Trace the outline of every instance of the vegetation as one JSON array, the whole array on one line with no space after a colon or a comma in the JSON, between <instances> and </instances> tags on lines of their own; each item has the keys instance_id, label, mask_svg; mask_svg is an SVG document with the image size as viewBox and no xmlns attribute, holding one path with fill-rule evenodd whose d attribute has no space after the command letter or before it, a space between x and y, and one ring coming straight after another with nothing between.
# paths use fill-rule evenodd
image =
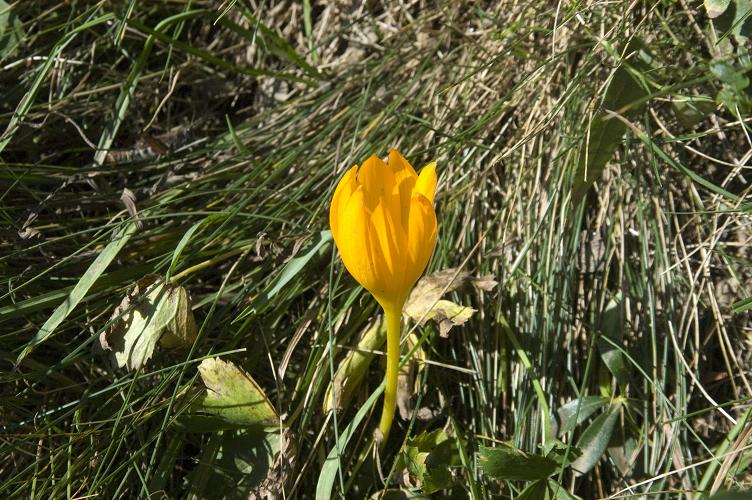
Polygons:
<instances>
[{"instance_id":1,"label":"vegetation","mask_svg":"<svg viewBox=\"0 0 752 500\"><path fill-rule=\"evenodd\" d=\"M750 486L752 358L749 174L752 103L749 0L630 2L387 2L123 1L67 2L36 0L0 4L0 214L2 218L0 317L0 495L4 498L413 498L701 498ZM418 169L435 159L440 180L436 197L439 237L427 274L406 305L397 417L383 450L373 446L381 405L384 333L377 304L344 270L328 230L328 210L334 187L347 168L396 147Z\"/></svg>"}]
</instances>

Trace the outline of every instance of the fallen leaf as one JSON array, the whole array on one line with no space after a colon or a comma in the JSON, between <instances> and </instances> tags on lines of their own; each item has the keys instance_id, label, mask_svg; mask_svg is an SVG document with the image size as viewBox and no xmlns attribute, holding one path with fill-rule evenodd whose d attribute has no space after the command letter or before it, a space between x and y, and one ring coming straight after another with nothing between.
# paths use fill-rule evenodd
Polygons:
<instances>
[{"instance_id":1,"label":"fallen leaf","mask_svg":"<svg viewBox=\"0 0 752 500\"><path fill-rule=\"evenodd\" d=\"M462 306L448 300L441 299L443 294L462 289L474 288L479 291L490 291L498 284L491 275L476 277L467 272L458 272L456 268L449 268L424 277L417 283L407 300L403 313L414 321L419 321L421 325L431 319L439 325L440 336L446 337L450 329L455 326L464 324L476 310L466 306Z\"/></svg>"},{"instance_id":2,"label":"fallen leaf","mask_svg":"<svg viewBox=\"0 0 752 500\"><path fill-rule=\"evenodd\" d=\"M138 210L136 204L137 199L134 193L128 188L124 188L121 194L120 199L123 204L131 217L135 220L137 225L138 229L143 229L143 222L139 216Z\"/></svg>"},{"instance_id":3,"label":"fallen leaf","mask_svg":"<svg viewBox=\"0 0 752 500\"><path fill-rule=\"evenodd\" d=\"M164 347L176 347L182 345L191 345L196 338L197 330L187 293L184 288L167 286L157 275L147 275L136 282L135 286L128 292L112 315L113 323L99 338L99 344L94 346L101 351L109 351L111 360L115 366L132 370L140 369L153 355L157 342L162 338Z\"/></svg>"},{"instance_id":4,"label":"fallen leaf","mask_svg":"<svg viewBox=\"0 0 752 500\"><path fill-rule=\"evenodd\" d=\"M177 287L171 290L168 300L175 302L175 314L172 321L168 325L166 330L160 341L161 345L166 348L185 347L191 346L195 340L198 332L187 291L182 287Z\"/></svg>"},{"instance_id":5,"label":"fallen leaf","mask_svg":"<svg viewBox=\"0 0 752 500\"><path fill-rule=\"evenodd\" d=\"M424 322L429 319L433 320L439 324L439 332L441 337L448 338L448 333L453 326L459 326L465 323L473 314L476 310L470 307L462 306L450 301L442 299L438 301L431 311L425 317Z\"/></svg>"}]
</instances>

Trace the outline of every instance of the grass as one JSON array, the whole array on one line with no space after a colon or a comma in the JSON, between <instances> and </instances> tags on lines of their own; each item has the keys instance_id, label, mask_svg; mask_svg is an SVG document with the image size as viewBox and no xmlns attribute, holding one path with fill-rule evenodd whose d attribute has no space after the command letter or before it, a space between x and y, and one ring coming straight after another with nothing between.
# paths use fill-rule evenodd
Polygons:
<instances>
[{"instance_id":1,"label":"grass","mask_svg":"<svg viewBox=\"0 0 752 500\"><path fill-rule=\"evenodd\" d=\"M399 498L418 493L464 498L538 498L560 485L556 498L706 498L719 490L750 487L750 325L747 311L750 285L748 170L750 146L744 21L728 29L698 5L685 2L438 2L423 3L87 2L0 2L0 123L0 214L2 221L0 320L0 478L0 495L7 498L313 497L316 491L347 498ZM469 321L441 336L437 324L410 322L410 350L422 359L403 388L409 418L398 417L384 452L374 455L372 436L379 415L380 347L340 412L323 411L332 377L378 313L375 302L346 273L325 231L332 189L347 167L396 147L417 167L437 160L439 239L428 272L454 268L499 282L493 290L463 288L444 297L477 310ZM140 369L115 368L92 348L122 313L112 314L137 280L154 273L190 292L198 335L182 349L158 348ZM206 359L228 360L249 373L280 419L263 434L247 426L198 428L194 419L204 386L197 367ZM522 468L530 477L514 476L509 460L516 449L526 453ZM64 306L75 287L83 294L74 308ZM98 276L91 264L112 252ZM554 459L550 482L540 470ZM134 233L116 249L126 227Z\"/></svg>"}]
</instances>

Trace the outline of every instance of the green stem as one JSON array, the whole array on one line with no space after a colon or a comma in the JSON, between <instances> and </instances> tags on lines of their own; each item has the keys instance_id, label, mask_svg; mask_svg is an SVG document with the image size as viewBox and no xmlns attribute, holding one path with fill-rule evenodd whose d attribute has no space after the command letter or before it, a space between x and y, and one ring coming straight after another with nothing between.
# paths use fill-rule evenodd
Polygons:
<instances>
[{"instance_id":1,"label":"green stem","mask_svg":"<svg viewBox=\"0 0 752 500\"><path fill-rule=\"evenodd\" d=\"M387 331L387 358L385 380L384 403L379 428L383 439L381 446L388 440L389 434L392 424L395 410L400 353L401 308L384 308Z\"/></svg>"},{"instance_id":2,"label":"green stem","mask_svg":"<svg viewBox=\"0 0 752 500\"><path fill-rule=\"evenodd\" d=\"M219 255L195 265L184 270L177 274L172 276L169 281L170 285L174 285L182 279L196 272L216 264L221 261L242 253L252 248L252 245L246 245L232 250L226 253Z\"/></svg>"}]
</instances>

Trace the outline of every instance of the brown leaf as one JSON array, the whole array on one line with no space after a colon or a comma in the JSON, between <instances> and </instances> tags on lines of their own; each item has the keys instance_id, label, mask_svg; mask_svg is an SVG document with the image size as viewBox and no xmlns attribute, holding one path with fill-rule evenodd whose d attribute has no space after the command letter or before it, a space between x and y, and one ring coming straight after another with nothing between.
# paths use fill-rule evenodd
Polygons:
<instances>
[{"instance_id":1,"label":"brown leaf","mask_svg":"<svg viewBox=\"0 0 752 500\"><path fill-rule=\"evenodd\" d=\"M134 193L128 188L124 188L122 193L120 199L123 204L131 217L135 218L138 229L143 229L143 221L139 218L138 210L136 204L136 197Z\"/></svg>"},{"instance_id":2,"label":"brown leaf","mask_svg":"<svg viewBox=\"0 0 752 500\"><path fill-rule=\"evenodd\" d=\"M415 394L420 390L419 383L419 376L420 372L424 366L423 362L426 358L426 354L422 347L418 347L411 358L401 367L398 375L397 402L400 417L405 420L410 419L413 407L412 401ZM413 333L406 338L405 344L405 350L410 351L418 342L418 337Z\"/></svg>"},{"instance_id":3,"label":"brown leaf","mask_svg":"<svg viewBox=\"0 0 752 500\"><path fill-rule=\"evenodd\" d=\"M440 334L445 337L453 326L464 324L476 310L466 306L462 306L448 300L442 300L441 297L446 293L458 290L476 289L478 291L491 291L497 284L492 275L474 277L467 272L459 271L455 268L449 268L421 278L409 296L403 311L406 316L423 324L430 319L439 324Z\"/></svg>"}]
</instances>

